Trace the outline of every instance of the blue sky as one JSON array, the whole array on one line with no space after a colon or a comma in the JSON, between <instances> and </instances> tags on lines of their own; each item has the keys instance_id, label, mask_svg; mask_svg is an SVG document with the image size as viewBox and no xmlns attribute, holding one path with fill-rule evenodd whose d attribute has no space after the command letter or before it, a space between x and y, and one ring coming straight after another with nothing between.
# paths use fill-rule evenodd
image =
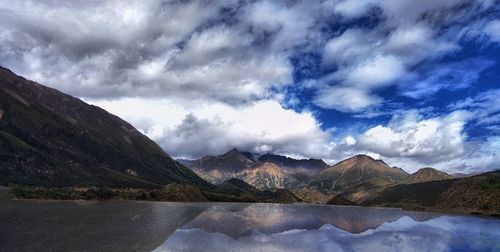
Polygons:
<instances>
[{"instance_id":1,"label":"blue sky","mask_svg":"<svg viewBox=\"0 0 500 252\"><path fill-rule=\"evenodd\" d=\"M500 92L500 3L492 0L424 0L236 1L158 1L136 2L108 1L15 1L0 0L0 64L23 76L81 98L122 117L158 143L175 158L194 158L221 153L234 147L258 153L272 152L290 156L322 158L331 163L359 153L365 153L411 172L428 165L449 172L475 172L500 168L500 104L497 100Z\"/></svg>"}]
</instances>

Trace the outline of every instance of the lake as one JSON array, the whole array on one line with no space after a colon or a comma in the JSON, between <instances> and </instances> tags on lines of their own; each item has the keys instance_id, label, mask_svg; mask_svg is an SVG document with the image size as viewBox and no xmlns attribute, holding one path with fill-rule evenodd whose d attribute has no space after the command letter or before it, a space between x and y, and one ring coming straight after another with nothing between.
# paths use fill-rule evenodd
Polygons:
<instances>
[{"instance_id":1,"label":"lake","mask_svg":"<svg viewBox=\"0 0 500 252\"><path fill-rule=\"evenodd\" d=\"M98 202L68 201L10 201L2 200L0 208L0 251L500 251L500 220L495 218L405 211L399 209L317 205L305 204L197 203L135 202L118 201Z\"/></svg>"}]
</instances>

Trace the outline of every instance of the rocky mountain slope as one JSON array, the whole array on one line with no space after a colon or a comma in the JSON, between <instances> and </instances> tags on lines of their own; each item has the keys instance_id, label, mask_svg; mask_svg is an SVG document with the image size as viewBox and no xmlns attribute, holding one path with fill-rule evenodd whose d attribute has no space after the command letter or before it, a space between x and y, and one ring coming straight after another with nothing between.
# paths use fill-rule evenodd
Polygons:
<instances>
[{"instance_id":1,"label":"rocky mountain slope","mask_svg":"<svg viewBox=\"0 0 500 252\"><path fill-rule=\"evenodd\" d=\"M418 171L410 175L398 183L403 184L411 184L424 182L433 181L452 179L453 177L449 175L448 174L429 167L424 168L418 170Z\"/></svg>"},{"instance_id":2,"label":"rocky mountain slope","mask_svg":"<svg viewBox=\"0 0 500 252\"><path fill-rule=\"evenodd\" d=\"M258 157L258 160L264 162L271 163L283 168L297 172L303 172L307 174L313 174L318 172L328 167L328 166L323 160L319 159L295 159L284 156L268 153Z\"/></svg>"},{"instance_id":3,"label":"rocky mountain slope","mask_svg":"<svg viewBox=\"0 0 500 252\"><path fill-rule=\"evenodd\" d=\"M193 172L171 158L155 143L126 122L98 107L90 105L76 98L53 89L25 79L4 68L0 69L0 184L14 183L25 185L48 186L104 186L127 187L149 187L160 188L169 183L190 184L203 189L211 186Z\"/></svg>"},{"instance_id":4,"label":"rocky mountain slope","mask_svg":"<svg viewBox=\"0 0 500 252\"><path fill-rule=\"evenodd\" d=\"M310 178L305 186L326 193L343 193L343 192L384 186L397 183L409 175L402 169L391 167L381 160L376 160L366 155L357 155L342 161L318 173Z\"/></svg>"},{"instance_id":5,"label":"rocky mountain slope","mask_svg":"<svg viewBox=\"0 0 500 252\"><path fill-rule=\"evenodd\" d=\"M196 160L180 160L178 161L190 168L203 178L215 184L219 184L229 179L234 178L240 179L253 186L261 190L270 189L291 188L308 177L308 173L324 169L326 164L321 160L310 159L300 160L292 159L287 157L271 154L265 154L261 156L256 155L246 152L242 152L236 149L233 149L219 156L209 156Z\"/></svg>"}]
</instances>

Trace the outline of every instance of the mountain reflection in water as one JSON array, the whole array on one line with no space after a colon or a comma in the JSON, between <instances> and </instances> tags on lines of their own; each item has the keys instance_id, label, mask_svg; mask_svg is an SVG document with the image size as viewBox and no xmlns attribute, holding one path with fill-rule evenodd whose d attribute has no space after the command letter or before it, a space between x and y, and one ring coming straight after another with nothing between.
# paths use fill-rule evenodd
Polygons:
<instances>
[{"instance_id":1,"label":"mountain reflection in water","mask_svg":"<svg viewBox=\"0 0 500 252\"><path fill-rule=\"evenodd\" d=\"M500 219L404 211L396 209L351 207L303 204L199 203L134 202L119 201L99 202L63 201L17 201L3 200L0 196L0 251L187 251L455 251L500 251Z\"/></svg>"},{"instance_id":2,"label":"mountain reflection in water","mask_svg":"<svg viewBox=\"0 0 500 252\"><path fill-rule=\"evenodd\" d=\"M434 213L405 211L397 209L299 204L286 205L274 204L218 204L206 210L193 220L177 230L161 245L154 251L471 251L493 251L500 250L500 220L492 218L482 218L470 216L453 216Z\"/></svg>"}]
</instances>

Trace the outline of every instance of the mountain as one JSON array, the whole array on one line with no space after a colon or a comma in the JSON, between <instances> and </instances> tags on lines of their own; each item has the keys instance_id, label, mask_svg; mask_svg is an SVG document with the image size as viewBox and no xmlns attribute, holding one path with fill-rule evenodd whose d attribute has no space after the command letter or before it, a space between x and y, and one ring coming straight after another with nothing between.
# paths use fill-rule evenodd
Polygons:
<instances>
[{"instance_id":1,"label":"mountain","mask_svg":"<svg viewBox=\"0 0 500 252\"><path fill-rule=\"evenodd\" d=\"M431 181L437 181L441 180L452 179L453 177L449 175L448 174L429 167L424 168L418 170L418 171L410 175L398 183L403 184L411 184L424 182Z\"/></svg>"},{"instance_id":2,"label":"mountain","mask_svg":"<svg viewBox=\"0 0 500 252\"><path fill-rule=\"evenodd\" d=\"M319 171L328 167L328 166L323 160L319 159L299 159L299 160L291 158L284 156L269 153L259 156L257 160L264 162L271 163L281 167L297 171L301 171L309 174L313 174Z\"/></svg>"},{"instance_id":3,"label":"mountain","mask_svg":"<svg viewBox=\"0 0 500 252\"><path fill-rule=\"evenodd\" d=\"M401 169L388 166L383 160L376 160L366 155L356 155L356 156L349 158L321 171L310 178L305 186L322 192L331 193L333 192L340 193L351 190L355 187L379 187L397 183L409 175Z\"/></svg>"},{"instance_id":4,"label":"mountain","mask_svg":"<svg viewBox=\"0 0 500 252\"><path fill-rule=\"evenodd\" d=\"M288 203L301 202L302 200L289 191L285 189L278 189L274 191L260 190L239 179L232 178L218 185L216 190L211 192L205 192L206 197L211 201L229 201L233 202L237 201L242 202L269 202Z\"/></svg>"},{"instance_id":5,"label":"mountain","mask_svg":"<svg viewBox=\"0 0 500 252\"><path fill-rule=\"evenodd\" d=\"M474 213L491 214L500 215L500 170L486 173L470 177L425 182L412 184L397 184L372 193L372 196L363 202L359 202L363 205L372 206L402 207L407 209L451 211L457 212Z\"/></svg>"},{"instance_id":6,"label":"mountain","mask_svg":"<svg viewBox=\"0 0 500 252\"><path fill-rule=\"evenodd\" d=\"M167 184L173 183L194 185L200 188L207 188L211 186L190 170L174 160L155 143L122 119L98 107L90 105L76 98L40 84L25 79L0 66L0 184L14 183L23 185L46 186L85 186L144 187L160 188Z\"/></svg>"},{"instance_id":7,"label":"mountain","mask_svg":"<svg viewBox=\"0 0 500 252\"><path fill-rule=\"evenodd\" d=\"M453 177L454 178L460 178L473 176L481 174L480 172L474 172L472 173L454 173L449 175Z\"/></svg>"},{"instance_id":8,"label":"mountain","mask_svg":"<svg viewBox=\"0 0 500 252\"><path fill-rule=\"evenodd\" d=\"M242 152L236 149L233 149L223 154L216 156L209 156L196 160L180 160L178 161L190 168L200 176L206 180L215 184L219 184L229 179L234 178L240 179L253 186L262 190L269 189L292 188L298 183L305 180L311 172L318 171L325 168L326 164L322 160L310 159L298 160L282 156L271 154L265 154L260 156L252 154L248 152Z\"/></svg>"},{"instance_id":9,"label":"mountain","mask_svg":"<svg viewBox=\"0 0 500 252\"><path fill-rule=\"evenodd\" d=\"M296 182L294 176L282 168L276 165L269 163L257 163L255 166L242 172L235 174L235 177L239 178L245 181L259 189L287 188L291 188Z\"/></svg>"},{"instance_id":10,"label":"mountain","mask_svg":"<svg viewBox=\"0 0 500 252\"><path fill-rule=\"evenodd\" d=\"M235 148L221 155L215 156L207 156L197 160L182 160L183 164L193 169L201 171L206 171L217 170L221 172L236 172L252 166L255 162L248 153L242 152Z\"/></svg>"}]
</instances>

